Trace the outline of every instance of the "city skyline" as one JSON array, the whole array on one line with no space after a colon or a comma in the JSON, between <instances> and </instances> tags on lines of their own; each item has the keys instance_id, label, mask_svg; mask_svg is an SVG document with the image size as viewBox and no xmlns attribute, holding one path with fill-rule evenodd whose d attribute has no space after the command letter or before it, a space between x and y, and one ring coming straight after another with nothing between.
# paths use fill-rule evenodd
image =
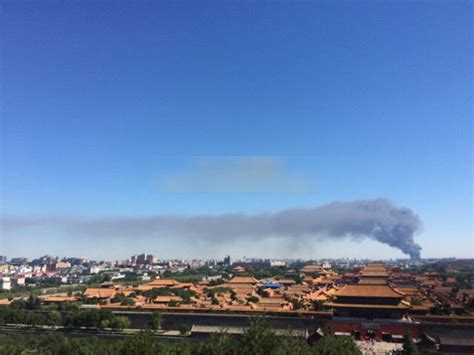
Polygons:
<instances>
[{"instance_id":1,"label":"city skyline","mask_svg":"<svg viewBox=\"0 0 474 355\"><path fill-rule=\"evenodd\" d=\"M380 262L389 263L394 262L398 263L403 262L413 265L425 262L448 261L464 261L469 262L473 258L461 258L451 257L410 259L409 257L395 258L351 258L347 257L335 258L326 257L318 258L288 258L282 257L266 258L255 255L246 255L242 256L228 255L224 254L206 258L180 258L176 257L162 258L154 254L142 250L139 254L130 255L124 258L95 259L85 255L51 255L19 256L12 256L0 255L0 263L5 264L14 264L18 261L29 263L40 260L44 258L50 258L58 261L79 260L85 263L116 263L133 262L135 258L141 255L148 256L155 258L155 264L159 264L173 261L188 262L197 261L205 263L212 262L221 263L228 258L234 262L240 263L263 262L269 261L278 263L293 262L346 262L359 262L363 263L372 262Z\"/></svg>"},{"instance_id":2,"label":"city skyline","mask_svg":"<svg viewBox=\"0 0 474 355\"><path fill-rule=\"evenodd\" d=\"M387 2L341 3L318 2L293 4L258 2L221 3L203 2L189 4L169 3L43 3L11 2L2 3L2 112L0 164L0 254L9 256L66 255L75 254L101 259L139 254L144 250L161 257L204 258L214 255L258 255L267 259L300 256L307 259L347 257L386 259L406 257L402 251L376 240L381 220L370 217L370 228L342 228L350 217L339 218L328 228L321 228L332 218L316 218L307 226L297 219L285 233L274 230L282 221L274 217L270 227L261 222L251 226L241 218L231 220L228 230L247 228L248 234L226 232L223 216L281 216L284 211L314 211L336 203L350 205L358 201L390 201L396 211L406 209L418 219L404 231L421 250L421 258L446 257L470 258L474 255L472 220L472 18L470 2L451 3L406 2L403 6ZM170 216L179 222L166 229L143 227L142 220L163 221ZM400 242L397 227L403 218L397 217L389 229L390 245ZM196 235L187 220L205 219L210 223ZM217 222L219 234L207 239L212 224ZM133 222L131 233L123 233L124 221ZM100 224L102 233L91 227Z\"/></svg>"}]
</instances>

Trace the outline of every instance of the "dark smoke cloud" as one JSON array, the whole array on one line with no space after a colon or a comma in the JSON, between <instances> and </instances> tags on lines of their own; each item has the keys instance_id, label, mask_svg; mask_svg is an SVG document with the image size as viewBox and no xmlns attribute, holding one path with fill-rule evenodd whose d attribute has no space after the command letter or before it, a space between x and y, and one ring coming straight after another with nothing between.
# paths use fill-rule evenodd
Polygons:
<instances>
[{"instance_id":1,"label":"dark smoke cloud","mask_svg":"<svg viewBox=\"0 0 474 355\"><path fill-rule=\"evenodd\" d=\"M274 213L248 214L228 214L212 216L162 216L119 218L82 219L64 219L62 223L66 233L71 236L106 237L174 237L194 238L199 241L216 242L223 242L264 237L278 237L311 240L340 239L348 237L357 239L369 238L399 249L412 258L420 258L421 247L413 241L415 233L420 231L422 224L419 218L411 209L399 207L385 199L334 202L320 207L303 209L289 209ZM8 230L23 227L29 228L33 225L59 223L59 219L31 219L27 220L6 218L2 222L3 228Z\"/></svg>"}]
</instances>

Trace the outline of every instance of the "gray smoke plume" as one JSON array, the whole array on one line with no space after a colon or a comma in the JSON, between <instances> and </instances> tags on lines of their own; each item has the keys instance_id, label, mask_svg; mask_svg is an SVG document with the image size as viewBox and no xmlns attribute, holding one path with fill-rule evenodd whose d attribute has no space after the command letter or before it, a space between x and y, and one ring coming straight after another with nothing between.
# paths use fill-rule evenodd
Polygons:
<instances>
[{"instance_id":1,"label":"gray smoke plume","mask_svg":"<svg viewBox=\"0 0 474 355\"><path fill-rule=\"evenodd\" d=\"M320 207L304 209L289 209L274 213L248 214L228 214L212 216L160 216L119 218L83 219L63 219L63 224L68 235L96 237L118 236L131 237L182 237L211 242L224 242L237 239L251 239L263 237L304 238L317 240L351 238L369 238L399 249L412 258L420 258L421 247L414 240L414 234L420 230L422 224L419 218L411 209L398 207L386 199L345 202L334 202ZM3 222L7 229L25 224L29 229L32 225L54 222L40 219L33 221L8 220ZM60 222L56 219L54 223Z\"/></svg>"}]
</instances>

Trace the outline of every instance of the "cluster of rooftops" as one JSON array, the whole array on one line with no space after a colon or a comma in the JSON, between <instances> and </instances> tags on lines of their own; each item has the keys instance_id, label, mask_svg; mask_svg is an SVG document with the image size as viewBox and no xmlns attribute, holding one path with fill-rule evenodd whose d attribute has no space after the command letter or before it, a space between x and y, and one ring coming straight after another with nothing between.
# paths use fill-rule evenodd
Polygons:
<instances>
[{"instance_id":1,"label":"cluster of rooftops","mask_svg":"<svg viewBox=\"0 0 474 355\"><path fill-rule=\"evenodd\" d=\"M235 311L248 312L308 312L329 313L342 316L364 316L387 318L401 318L410 313L427 314L434 303L419 287L408 287L398 288L391 282L404 277L399 269L391 269L381 263L372 263L355 273L339 274L331 270L326 270L315 264L306 265L300 271L303 281L299 283L292 279L258 279L245 275L245 270L241 267L234 269L234 275L223 283L213 286L200 283L185 283L170 279L157 279L141 285L126 286L109 283L93 288L87 288L81 295L65 296L53 295L45 298L44 302L59 302L84 300L98 308L127 308L183 310ZM159 292L155 294L148 292L156 289L166 289L167 292ZM124 304L121 300L125 297L133 300Z\"/></svg>"}]
</instances>

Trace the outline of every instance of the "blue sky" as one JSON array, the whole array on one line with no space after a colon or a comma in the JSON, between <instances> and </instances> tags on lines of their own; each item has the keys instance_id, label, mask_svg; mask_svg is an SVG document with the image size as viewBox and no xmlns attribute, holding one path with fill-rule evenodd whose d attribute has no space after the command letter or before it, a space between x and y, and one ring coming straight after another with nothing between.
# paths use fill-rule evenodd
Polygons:
<instances>
[{"instance_id":1,"label":"blue sky","mask_svg":"<svg viewBox=\"0 0 474 355\"><path fill-rule=\"evenodd\" d=\"M472 221L472 5L466 1L347 2L337 1L286 2L124 2L37 2L5 1L1 16L1 59L2 107L0 184L2 197L1 212L4 217L71 216L80 217L218 214L233 212L249 213L318 206L332 202L387 197L397 205L411 208L423 221L424 231L416 236L425 257L474 256ZM182 241L164 237L155 240L73 239L48 227L15 231L3 229L0 251L10 256L48 254L120 257L147 250L161 257L219 256L223 255L281 257L291 253L291 245L280 248L271 239L252 243L226 241L222 246L183 245ZM217 158L276 160L281 179L311 185L310 189L295 192L278 186L272 191L199 191L169 192L162 182L194 175L196 160ZM301 249L301 257L402 257L399 251L372 241L357 242L318 242Z\"/></svg>"}]
</instances>

